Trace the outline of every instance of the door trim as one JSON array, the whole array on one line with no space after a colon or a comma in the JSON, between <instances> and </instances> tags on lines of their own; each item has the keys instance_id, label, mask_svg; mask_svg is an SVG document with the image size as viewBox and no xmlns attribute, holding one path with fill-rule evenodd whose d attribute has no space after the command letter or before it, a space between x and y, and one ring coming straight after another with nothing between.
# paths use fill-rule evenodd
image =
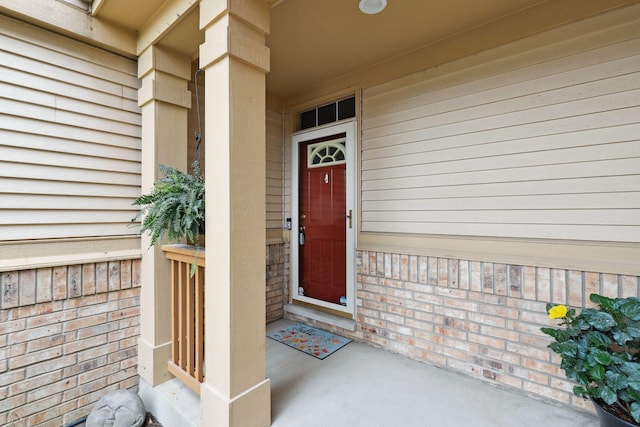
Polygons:
<instances>
[{"instance_id":1,"label":"door trim","mask_svg":"<svg viewBox=\"0 0 640 427\"><path fill-rule=\"evenodd\" d=\"M333 125L310 129L292 134L291 145L291 237L290 241L291 253L290 271L291 281L291 299L341 312L351 316L355 316L355 258L356 234L358 219L355 194L356 190L356 135L357 121L353 119ZM347 226L349 221L345 221L346 235L346 295L347 301L345 306L298 295L299 281L299 169L299 147L302 142L342 133L346 134L346 211L352 210L352 227Z\"/></svg>"}]
</instances>

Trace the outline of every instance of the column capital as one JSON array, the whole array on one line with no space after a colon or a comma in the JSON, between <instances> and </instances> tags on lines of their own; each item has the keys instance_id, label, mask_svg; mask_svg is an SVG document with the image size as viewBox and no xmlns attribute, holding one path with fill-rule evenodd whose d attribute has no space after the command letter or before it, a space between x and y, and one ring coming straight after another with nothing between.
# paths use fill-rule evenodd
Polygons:
<instances>
[{"instance_id":1,"label":"column capital","mask_svg":"<svg viewBox=\"0 0 640 427\"><path fill-rule=\"evenodd\" d=\"M187 88L187 83L190 79L191 66L189 58L166 50L156 46L151 46L141 54L138 63L138 75L142 81L142 85L138 92L138 105L143 106L149 102L155 100L187 108L191 108L191 95Z\"/></svg>"},{"instance_id":2,"label":"column capital","mask_svg":"<svg viewBox=\"0 0 640 427\"><path fill-rule=\"evenodd\" d=\"M200 26L206 33L206 42L200 46L200 67L204 69L211 65L228 56L251 66L265 73L269 72L270 62L270 50L265 45L265 37L269 29L269 8L267 3L262 0L204 0L201 5Z\"/></svg>"},{"instance_id":3,"label":"column capital","mask_svg":"<svg viewBox=\"0 0 640 427\"><path fill-rule=\"evenodd\" d=\"M200 5L200 29L205 30L211 25L225 15L232 15L237 19L245 22L249 25L254 27L257 31L265 35L269 33L270 25L270 4L274 1L256 0L201 0Z\"/></svg>"},{"instance_id":4,"label":"column capital","mask_svg":"<svg viewBox=\"0 0 640 427\"><path fill-rule=\"evenodd\" d=\"M190 79L191 67L190 61L188 57L175 53L156 45L152 45L145 49L140 55L138 61L138 78L143 78L152 71L159 71L188 81Z\"/></svg>"}]
</instances>

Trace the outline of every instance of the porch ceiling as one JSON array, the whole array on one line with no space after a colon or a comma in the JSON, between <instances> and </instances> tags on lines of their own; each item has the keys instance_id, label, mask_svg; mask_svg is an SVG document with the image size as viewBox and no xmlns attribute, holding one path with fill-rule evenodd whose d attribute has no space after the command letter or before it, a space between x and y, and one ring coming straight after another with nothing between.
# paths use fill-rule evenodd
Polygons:
<instances>
[{"instance_id":1,"label":"porch ceiling","mask_svg":"<svg viewBox=\"0 0 640 427\"><path fill-rule=\"evenodd\" d=\"M285 97L292 96L317 83L332 79L400 55L490 21L545 1L535 0L484 0L480 1L458 0L388 0L386 8L379 14L367 15L359 11L358 0L286 0L273 7L271 19L271 32L266 41L271 49L271 61L272 71L267 77L268 88L273 93Z\"/></svg>"},{"instance_id":2,"label":"porch ceiling","mask_svg":"<svg viewBox=\"0 0 640 427\"><path fill-rule=\"evenodd\" d=\"M561 2L546 0L389 0L386 9L378 15L365 15L358 10L358 0L268 0L271 5L271 32L267 37L267 44L271 50L271 70L267 77L267 89L270 94L283 98L291 98L321 83L330 81L427 46L433 45L469 31L518 15L520 20L514 19L512 25L500 27L505 41L546 28L620 6L634 0L568 0ZM172 3L165 0L96 0L93 5L96 16L138 32L144 29L162 9ZM195 58L198 53L198 45L203 42L203 36L198 27L198 8L196 7L166 32L159 43ZM484 35L489 41L473 39L476 45L500 44L488 34L479 32L479 39ZM526 30L513 29L522 22L523 15L531 22Z\"/></svg>"}]
</instances>

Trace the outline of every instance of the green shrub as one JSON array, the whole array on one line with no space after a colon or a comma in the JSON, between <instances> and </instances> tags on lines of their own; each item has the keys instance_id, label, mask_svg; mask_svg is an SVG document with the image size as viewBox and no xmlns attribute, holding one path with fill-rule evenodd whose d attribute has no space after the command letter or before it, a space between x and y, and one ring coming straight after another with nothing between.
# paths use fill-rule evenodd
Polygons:
<instances>
[{"instance_id":1,"label":"green shrub","mask_svg":"<svg viewBox=\"0 0 640 427\"><path fill-rule=\"evenodd\" d=\"M547 304L547 310L551 319L563 319L558 328L541 328L542 332L555 339L548 347L563 358L560 366L565 372L567 377L577 382L573 390L576 395L601 400L612 406L618 406L636 422L640 424L640 299L636 297L611 299L597 294L590 294L590 300L600 308L587 308L576 314L576 309L568 309L562 305Z\"/></svg>"}]
</instances>

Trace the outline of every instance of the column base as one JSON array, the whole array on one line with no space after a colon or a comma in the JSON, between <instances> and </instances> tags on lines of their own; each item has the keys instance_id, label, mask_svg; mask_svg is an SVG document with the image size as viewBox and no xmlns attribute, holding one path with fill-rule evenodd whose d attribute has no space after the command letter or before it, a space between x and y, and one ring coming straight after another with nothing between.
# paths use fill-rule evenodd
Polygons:
<instances>
[{"instance_id":1,"label":"column base","mask_svg":"<svg viewBox=\"0 0 640 427\"><path fill-rule=\"evenodd\" d=\"M141 378L139 382L139 389L138 393L143 400L146 410L154 415L157 420L164 426L196 427L200 427L200 397L179 380L175 378L153 387Z\"/></svg>"},{"instance_id":2,"label":"column base","mask_svg":"<svg viewBox=\"0 0 640 427\"><path fill-rule=\"evenodd\" d=\"M271 425L271 399L270 380L266 379L231 399L224 397L216 390L206 383L202 384L201 391L201 427L267 427Z\"/></svg>"},{"instance_id":3,"label":"column base","mask_svg":"<svg viewBox=\"0 0 640 427\"><path fill-rule=\"evenodd\" d=\"M167 363L171 358L171 352L172 346L171 341L158 346L154 346L142 339L138 339L138 375L153 387L154 387L174 377L167 371Z\"/></svg>"}]
</instances>

